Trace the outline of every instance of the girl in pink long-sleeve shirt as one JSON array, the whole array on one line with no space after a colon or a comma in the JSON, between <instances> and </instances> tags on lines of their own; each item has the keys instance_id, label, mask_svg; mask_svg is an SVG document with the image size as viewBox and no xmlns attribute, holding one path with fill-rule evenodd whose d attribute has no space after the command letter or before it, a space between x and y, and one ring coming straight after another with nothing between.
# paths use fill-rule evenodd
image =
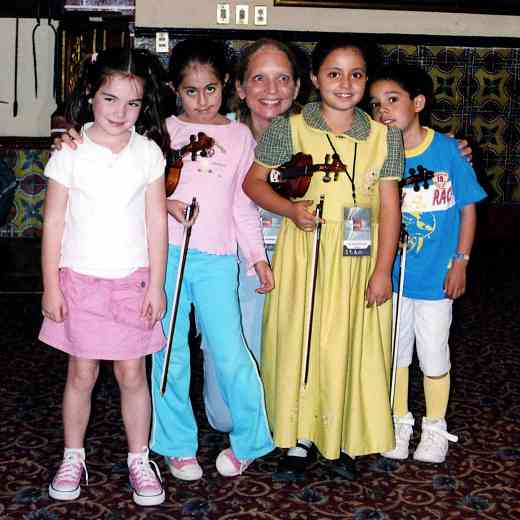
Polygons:
<instances>
[{"instance_id":1,"label":"girl in pink long-sleeve shirt","mask_svg":"<svg viewBox=\"0 0 520 520\"><path fill-rule=\"evenodd\" d=\"M265 255L259 215L256 207L242 191L242 182L253 160L254 140L248 128L240 123L230 121L219 113L224 86L229 79L224 49L218 42L206 42L199 40L184 40L173 49L169 69L172 87L182 104L181 114L167 119L172 148L179 150L190 142L190 136L203 132L215 141L208 153L185 156L179 184L167 203L169 215L169 252L166 279L168 308L162 325L168 325L184 226L193 225L176 322L167 386L164 395L159 395L164 350L153 355L152 388L154 405L151 449L165 456L172 475L183 480L196 480L202 476L202 469L197 460L197 428L189 396L190 369L188 339L190 306L194 303L199 328L215 362L219 384L232 416L233 428L229 435L231 447L222 451L216 459L217 470L224 476L238 476L257 458L271 451L273 446L264 405L263 390L255 362L243 340L237 290L237 246L247 260L249 271L256 272L260 283L259 292L269 292L273 287L273 278ZM192 222L185 222L184 211L194 196L198 201L198 213Z\"/></svg>"}]
</instances>

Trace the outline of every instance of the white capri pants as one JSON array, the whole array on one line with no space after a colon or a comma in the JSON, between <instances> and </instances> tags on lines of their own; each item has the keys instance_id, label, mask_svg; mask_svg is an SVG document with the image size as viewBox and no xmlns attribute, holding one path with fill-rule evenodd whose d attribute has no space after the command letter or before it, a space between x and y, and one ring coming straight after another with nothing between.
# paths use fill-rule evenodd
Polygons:
<instances>
[{"instance_id":1,"label":"white capri pants","mask_svg":"<svg viewBox=\"0 0 520 520\"><path fill-rule=\"evenodd\" d=\"M416 346L420 367L424 375L431 377L437 377L446 374L450 369L449 333L452 320L452 308L453 300L449 299L435 300L424 300L408 298L403 296L401 300L399 340L397 356L397 367L402 368L410 366L413 355L414 341ZM397 294L393 293L394 323L397 303Z\"/></svg>"}]
</instances>

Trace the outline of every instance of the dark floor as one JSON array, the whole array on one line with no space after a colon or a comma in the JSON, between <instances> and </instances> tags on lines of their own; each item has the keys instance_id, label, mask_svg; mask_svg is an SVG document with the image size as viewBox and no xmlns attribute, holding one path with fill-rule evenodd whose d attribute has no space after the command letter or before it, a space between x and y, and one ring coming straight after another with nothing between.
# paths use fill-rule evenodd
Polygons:
<instances>
[{"instance_id":1,"label":"dark floor","mask_svg":"<svg viewBox=\"0 0 520 520\"><path fill-rule=\"evenodd\" d=\"M194 350L193 394L200 431L200 458L206 476L193 484L176 481L168 474L163 461L156 457L167 485L167 501L159 507L146 509L133 505L127 485L125 442L119 410L118 394L109 364L105 365L96 393L87 441L90 480L75 503L59 503L48 499L47 486L62 453L60 404L65 375L66 356L36 341L40 320L39 242L31 240L4 240L0 242L0 365L3 370L0 386L0 520L147 519L319 520L334 519L381 520L477 519L500 520L520 519L520 361L519 338L520 244L512 241L479 243L471 260L469 293L456 304L451 340L453 390L448 416L450 431L459 436L459 443L451 445L447 462L436 466L411 461L398 462L371 456L358 459L360 477L353 482L345 469L319 458L303 482L274 481L272 474L280 454L276 452L255 463L244 475L233 480L220 477L213 466L216 455L227 442L226 436L210 429L200 405L200 351ZM413 414L420 418L424 410L420 375L414 366L410 401ZM419 439L415 432L413 444Z\"/></svg>"}]
</instances>

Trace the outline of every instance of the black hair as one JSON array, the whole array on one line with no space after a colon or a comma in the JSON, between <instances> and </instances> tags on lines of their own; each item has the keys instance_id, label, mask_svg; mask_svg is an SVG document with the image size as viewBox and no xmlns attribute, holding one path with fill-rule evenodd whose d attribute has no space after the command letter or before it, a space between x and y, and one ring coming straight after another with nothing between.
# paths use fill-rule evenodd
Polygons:
<instances>
[{"instance_id":1,"label":"black hair","mask_svg":"<svg viewBox=\"0 0 520 520\"><path fill-rule=\"evenodd\" d=\"M201 38L189 38L178 43L174 46L171 52L168 68L169 80L176 91L182 82L188 67L193 64L207 65L211 67L215 75L222 84L223 88L221 113L226 111L226 104L231 94L232 83L229 79L226 83L226 76L232 72L234 59L232 49L228 48L223 42Z\"/></svg>"},{"instance_id":2,"label":"black hair","mask_svg":"<svg viewBox=\"0 0 520 520\"><path fill-rule=\"evenodd\" d=\"M409 95L412 100L421 94L425 99L425 105L423 109L419 114L420 123L423 125L431 125L431 110L434 100L434 89L433 82L429 74L423 69L417 66L404 63L395 63L382 66L376 70L369 81L369 87L377 81L392 81L398 84Z\"/></svg>"},{"instance_id":3,"label":"black hair","mask_svg":"<svg viewBox=\"0 0 520 520\"><path fill-rule=\"evenodd\" d=\"M338 49L357 49L361 54L364 60L368 70L371 69L373 64L377 58L379 51L374 41L365 37L361 38L358 36L350 34L342 34L323 38L317 43L312 53L312 73L317 76L320 68L329 54Z\"/></svg>"},{"instance_id":4,"label":"black hair","mask_svg":"<svg viewBox=\"0 0 520 520\"><path fill-rule=\"evenodd\" d=\"M119 75L130 78L140 78L143 82L143 99L140 113L135 125L137 132L155 141L163 151L169 150L170 140L164 121L164 111L168 92L166 72L158 57L145 49L111 48L89 56L82 62L76 84L66 106L66 118L77 126L93 120L92 108L89 101L93 98L101 86L113 75Z\"/></svg>"},{"instance_id":5,"label":"black hair","mask_svg":"<svg viewBox=\"0 0 520 520\"><path fill-rule=\"evenodd\" d=\"M305 67L305 56L302 50L291 44L286 43L270 38L261 38L246 46L241 49L237 65L235 71L235 78L240 84L244 83L251 60L258 50L268 47L272 47L284 53L289 61L294 82L303 81L303 70ZM243 101L235 91L232 103L232 109L237 112L239 119L245 122L250 118L250 112L245 99ZM295 101L289 113L293 113L301 111L301 105ZM303 86L300 83L300 92Z\"/></svg>"}]
</instances>

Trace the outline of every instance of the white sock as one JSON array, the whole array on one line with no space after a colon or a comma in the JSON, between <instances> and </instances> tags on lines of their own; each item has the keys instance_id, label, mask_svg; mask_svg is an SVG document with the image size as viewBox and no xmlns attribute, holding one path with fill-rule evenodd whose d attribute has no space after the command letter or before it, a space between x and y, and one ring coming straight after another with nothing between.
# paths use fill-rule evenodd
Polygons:
<instances>
[{"instance_id":1,"label":"white sock","mask_svg":"<svg viewBox=\"0 0 520 520\"><path fill-rule=\"evenodd\" d=\"M128 466L130 466L133 461L137 458L143 457L147 458L148 456L148 449L147 447L143 447L143 451L135 453L129 452L128 451L127 462Z\"/></svg>"},{"instance_id":2,"label":"white sock","mask_svg":"<svg viewBox=\"0 0 520 520\"><path fill-rule=\"evenodd\" d=\"M83 448L64 448L64 458L65 458L70 454L75 454L79 455L84 462L85 458L85 449Z\"/></svg>"},{"instance_id":3,"label":"white sock","mask_svg":"<svg viewBox=\"0 0 520 520\"><path fill-rule=\"evenodd\" d=\"M290 448L287 453L289 456L300 457L306 457L308 454L308 450L305 449L298 446L292 448ZM312 445L312 441L311 441L307 439L298 439L298 443L303 445L307 447L309 449Z\"/></svg>"}]
</instances>

